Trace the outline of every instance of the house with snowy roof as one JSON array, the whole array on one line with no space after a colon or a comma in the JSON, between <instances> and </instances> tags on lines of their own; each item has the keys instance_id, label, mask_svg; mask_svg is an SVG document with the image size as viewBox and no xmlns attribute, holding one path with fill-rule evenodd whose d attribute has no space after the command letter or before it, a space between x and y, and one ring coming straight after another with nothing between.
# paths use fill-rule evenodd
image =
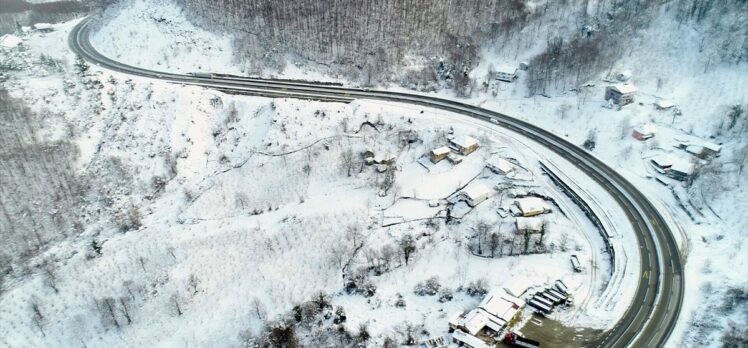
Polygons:
<instances>
[{"instance_id":1,"label":"house with snowy roof","mask_svg":"<svg viewBox=\"0 0 748 348\"><path fill-rule=\"evenodd\" d=\"M469 136L462 136L458 137L455 137L449 140L450 146L454 148L458 152L464 156L466 156L477 150L480 145L477 139Z\"/></svg>"},{"instance_id":2,"label":"house with snowy roof","mask_svg":"<svg viewBox=\"0 0 748 348\"><path fill-rule=\"evenodd\" d=\"M528 217L542 214L550 212L551 210L550 206L542 199L537 197L523 197L515 200L514 204L518 208L520 215L524 217Z\"/></svg>"},{"instance_id":3,"label":"house with snowy roof","mask_svg":"<svg viewBox=\"0 0 748 348\"><path fill-rule=\"evenodd\" d=\"M518 78L517 72L518 70L517 66L508 65L507 63L502 65L498 66L494 72L494 79L506 82L511 82Z\"/></svg>"},{"instance_id":4,"label":"house with snowy roof","mask_svg":"<svg viewBox=\"0 0 748 348\"><path fill-rule=\"evenodd\" d=\"M469 206L474 207L484 201L488 199L491 191L489 187L482 183L475 182L470 184L466 187L458 194L458 198L465 201Z\"/></svg>"},{"instance_id":5,"label":"house with snowy roof","mask_svg":"<svg viewBox=\"0 0 748 348\"><path fill-rule=\"evenodd\" d=\"M490 170L498 174L505 175L509 174L515 170L515 166L508 161L498 156L494 155L486 160L485 164Z\"/></svg>"},{"instance_id":6,"label":"house with snowy roof","mask_svg":"<svg viewBox=\"0 0 748 348\"><path fill-rule=\"evenodd\" d=\"M651 123L647 123L642 125L635 128L632 132L632 137L638 140L643 141L654 137L656 133L656 126Z\"/></svg>"},{"instance_id":7,"label":"house with snowy roof","mask_svg":"<svg viewBox=\"0 0 748 348\"><path fill-rule=\"evenodd\" d=\"M432 149L429 153L429 158L431 162L435 164L446 158L451 152L451 151L448 146L444 146L434 149Z\"/></svg>"},{"instance_id":8,"label":"house with snowy roof","mask_svg":"<svg viewBox=\"0 0 748 348\"><path fill-rule=\"evenodd\" d=\"M630 84L616 84L618 85L607 86L605 92L605 100L611 100L615 105L623 106L634 102L634 95L638 89L636 87Z\"/></svg>"}]
</instances>

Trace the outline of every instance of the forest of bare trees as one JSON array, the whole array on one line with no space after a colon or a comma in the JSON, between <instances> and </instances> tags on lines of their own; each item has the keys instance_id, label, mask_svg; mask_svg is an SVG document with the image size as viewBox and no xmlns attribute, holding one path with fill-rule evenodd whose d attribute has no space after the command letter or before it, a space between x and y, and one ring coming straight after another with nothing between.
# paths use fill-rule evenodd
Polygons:
<instances>
[{"instance_id":1,"label":"forest of bare trees","mask_svg":"<svg viewBox=\"0 0 748 348\"><path fill-rule=\"evenodd\" d=\"M436 2L421 0L360 0L356 1L332 0L271 1L266 0L229 1L180 0L194 19L205 27L222 30L239 36L238 53L245 61L259 68L268 65L279 67L285 64L286 58L306 60L325 66L338 65L347 76L370 82L386 80L407 55L435 57L454 71L449 79L458 79L457 75L468 71L477 64L477 46L488 39L508 35L529 21L532 14L525 1L518 0L504 1L492 0L470 1L449 0ZM427 78L436 78L432 72Z\"/></svg>"},{"instance_id":2,"label":"forest of bare trees","mask_svg":"<svg viewBox=\"0 0 748 348\"><path fill-rule=\"evenodd\" d=\"M748 58L748 33L736 16L722 16L728 13L747 9L746 1L732 0L717 7L713 1L682 0L638 1L590 0L553 1L537 4L519 0L442 1L408 0L322 0L277 1L263 0L233 1L179 0L194 20L209 29L225 31L237 36L237 54L252 74L268 67L282 69L286 62L310 62L344 75L365 85L380 82L398 82L395 76L407 57L419 57L430 59L431 65L420 71L406 71L408 84L420 88L438 82L441 87L454 88L461 94L469 93L472 83L466 76L480 59L481 47L499 47L513 38L523 43L547 41L547 48L530 61L529 94L543 94L550 90L562 90L573 88L608 69L627 49L641 30L646 29L662 10L670 11L682 22L697 22L708 31L737 33L726 42L726 36L708 43L706 49L714 52L715 61L741 62ZM572 19L575 26L563 32L544 33L536 28L547 26L560 14Z\"/></svg>"},{"instance_id":3,"label":"forest of bare trees","mask_svg":"<svg viewBox=\"0 0 748 348\"><path fill-rule=\"evenodd\" d=\"M630 50L640 32L647 29L663 8L667 11L671 11L682 25L697 24L705 31L710 33L708 42L701 45L705 55L715 62L739 63L748 60L748 27L740 24L745 19L732 13L748 13L748 2L737 0L726 1L718 6L712 1L684 0L664 0L662 1L613 1L608 4L603 0L596 13L585 13L579 18L583 24L582 29L568 38L557 36L549 38L545 51L535 56L530 64L528 87L530 94L544 94L549 92L576 88L603 72L609 69ZM723 35L727 31L734 35Z\"/></svg>"},{"instance_id":4,"label":"forest of bare trees","mask_svg":"<svg viewBox=\"0 0 748 348\"><path fill-rule=\"evenodd\" d=\"M78 154L77 144L67 141L46 142L41 140L37 133L43 129L41 117L28 109L20 100L14 99L4 90L0 90L0 131L3 135L0 140L0 241L0 277L10 271L9 267L13 261L32 255L53 241L83 228L78 219L79 213L81 186L75 172L74 164Z\"/></svg>"}]
</instances>

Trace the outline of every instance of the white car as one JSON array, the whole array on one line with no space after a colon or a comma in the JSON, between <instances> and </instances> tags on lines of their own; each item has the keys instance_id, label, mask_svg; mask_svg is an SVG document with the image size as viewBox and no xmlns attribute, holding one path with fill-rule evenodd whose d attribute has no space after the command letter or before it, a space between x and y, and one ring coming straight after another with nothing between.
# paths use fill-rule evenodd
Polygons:
<instances>
[{"instance_id":1,"label":"white car","mask_svg":"<svg viewBox=\"0 0 748 348\"><path fill-rule=\"evenodd\" d=\"M490 117L489 121L490 119L490 123L491 122L498 125L499 124L499 120L494 117Z\"/></svg>"}]
</instances>

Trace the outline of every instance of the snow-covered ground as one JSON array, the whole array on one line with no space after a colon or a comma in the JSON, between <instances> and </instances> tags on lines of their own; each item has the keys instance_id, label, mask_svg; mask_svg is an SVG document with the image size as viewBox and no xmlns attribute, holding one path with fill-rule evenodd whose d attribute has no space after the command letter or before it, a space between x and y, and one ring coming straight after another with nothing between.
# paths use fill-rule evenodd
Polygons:
<instances>
[{"instance_id":1,"label":"snow-covered ground","mask_svg":"<svg viewBox=\"0 0 748 348\"><path fill-rule=\"evenodd\" d=\"M65 120L84 130L78 137L81 170L95 171L96 158L111 156L125 160L141 193L147 192L154 177L171 177L171 167L177 173L156 199L128 202L143 207L143 229L124 235L105 235L104 255L91 261L78 254L67 259L66 272L86 274L84 283L60 291L93 296L69 295L69 301L48 310L67 314L49 327L58 331L47 334L62 345L77 341L118 344L114 335L103 335L105 321L97 328L86 327L95 306L90 297L120 297L127 287L115 283L135 279L144 289L135 304L142 319L127 327L135 344L174 336L173 345L209 344L219 337L235 337L240 330L259 331L260 320L289 311L290 305L309 299L315 291L339 292L343 281L339 270L320 271L315 265L334 262L318 253L341 238L340 230L331 229L323 222L339 220L342 226L357 225L368 235L367 245L381 247L406 233L416 234L425 228L419 221L369 230L387 215L419 218L434 212L424 202L378 197L369 173L341 176L341 168L326 164L338 162L341 149L363 147L360 137L342 137L341 115L381 115L386 124L403 124L399 116L428 120L418 109L371 102L342 105L232 97L194 88L184 88L114 75L113 85L107 71L95 77L106 84L101 99L109 118L92 120L86 105L68 112ZM741 207L748 205L746 174L738 175L746 137L726 128L726 115L731 105L748 103L748 65L710 64L698 51L703 34L663 13L637 47L620 59L611 71L631 70L638 91L635 102L618 111L603 107L604 75L587 87L550 97L527 97L524 72L515 83L493 83L485 93L478 91L468 102L533 122L581 145L592 130L598 139L593 153L619 170L669 216L686 260L686 302L670 346L704 345L732 327L745 328L745 317L732 301L745 293L747 260L744 252L748 220ZM498 268L507 279L529 272L539 281L549 281L560 275L577 283L580 290L590 293L603 288L605 269L598 270L596 279L584 279L556 267L567 260L565 253L493 259L476 258L469 253L461 230L445 225L438 232L420 239L418 254L411 264L375 278L377 297L336 296L333 302L346 308L352 329L368 319L372 334L390 332L399 324L386 320L393 315L424 324L431 335L439 334L452 311L474 306L477 300L459 293L447 304L411 294L414 284L437 275L442 285L455 289ZM193 27L176 8L157 1L140 0L106 11L107 24L92 36L93 43L103 54L132 65L177 72L204 71L242 73L232 57L231 39ZM636 247L620 215L602 208L627 251L627 271L615 276L605 293L592 295L585 313L565 313L560 320L582 326L605 328L628 303L609 298L627 298L634 287L615 287L638 278ZM451 177L482 175L477 156L489 156L489 148L464 162L458 169L425 175L414 159L429 149L425 146L401 154L398 195L424 199L440 198L465 183ZM692 161L692 156L672 146L685 138L724 143L715 176L704 175L690 189L653 171L648 161L654 156L673 155ZM448 119L461 131L493 139L527 163L546 156L576 180L573 168L519 139L488 126L433 112L431 121ZM9 344L38 337L25 315L30 297L50 296L38 275L2 297L0 305L16 324L4 327L9 333L23 323L27 330L5 338ZM5 85L16 96L35 101L34 110L65 107L68 97L46 89L64 82L55 76L12 80ZM65 32L73 23L61 25L56 33L22 38L32 52L42 52L63 62L69 77L73 58L65 48ZM592 262L604 267L602 255L594 256L600 242L588 227L575 239ZM659 129L655 138L643 143L631 138L632 128L651 122ZM612 205L611 199L582 179L575 184L603 207ZM496 200L490 200L469 215L463 225L475 223L483 216L495 217ZM282 77L326 80L316 72L291 67ZM683 115L657 110L652 104L659 99L673 100ZM514 57L488 56L473 76L482 76L488 65L510 61ZM166 313L175 293L187 308L182 316ZM53 251L66 256L91 240L92 230L76 244ZM117 121L123 109L146 110L127 122ZM200 280L200 294L186 292L192 273ZM406 298L407 310L392 308L398 291ZM256 297L263 305L262 316L249 308ZM206 325L202 333L184 332L192 325ZM502 285L503 277L486 277L493 286ZM242 296L249 300L243 308L231 299ZM263 272L246 272L248 262ZM528 57L539 49L533 46L520 57ZM210 315L195 315L204 308L214 309ZM300 276L310 283L292 287ZM111 268L120 272L99 281ZM311 115L324 108L328 118ZM235 107L240 121L228 116ZM289 156L269 156L301 149ZM452 92L439 92L440 96L453 98ZM210 102L220 96L222 106ZM570 205L562 194L557 201ZM533 185L549 186L540 179Z\"/></svg>"},{"instance_id":2,"label":"snow-covered ground","mask_svg":"<svg viewBox=\"0 0 748 348\"><path fill-rule=\"evenodd\" d=\"M483 278L488 290L519 280L538 287L562 278L571 289L580 306L553 314L563 322L603 328L611 324L627 303L602 298L611 280L600 237L581 212L540 173L538 162L549 155L493 125L466 120L460 116L408 106L368 101L343 104L233 96L199 88L167 84L91 68L85 73L66 46L67 34L76 21L55 26L54 33L24 33L22 47L0 51L0 58L18 66L1 85L37 113L48 116L38 134L40 141L73 140L79 147L75 170L89 180L95 199L87 201L88 220L82 232L41 252L35 259L30 275L14 274L0 300L0 337L5 345L152 345L235 345L247 335L257 334L267 320L278 318L321 291L332 295L331 303L345 308L351 333L366 322L377 346L384 336L399 336L408 324L424 328L416 338L447 333L446 315L475 306L481 298L467 295L465 288ZM512 203L509 193L520 195L533 192L552 199L553 212L542 216L548 229L541 249L531 246L532 255L520 255L521 238L513 237L513 218L501 218L495 211ZM443 220L422 220L430 199L445 199L472 180L492 186L499 182L512 189L492 192L490 198L465 215L460 224L445 224ZM480 149L455 166L445 160L432 168L415 163L431 149L445 144L450 133L475 136L481 141ZM358 157L364 149L396 155L395 184L380 196L387 178ZM503 239L499 257L489 258L486 243L477 241L475 228L482 223L497 228ZM434 276L455 298L440 303L435 296L417 296L413 287ZM344 280L363 273L377 290L371 298L344 292ZM484 168L484 160L496 154L517 164L519 173L504 178ZM405 236L413 237L417 249L407 262L398 250ZM568 262L570 253L580 256L586 271L575 274ZM400 216L400 223L383 228L386 216ZM357 158L349 169L343 159L348 149ZM416 142L402 142L407 130L415 130ZM381 276L362 272L376 263ZM395 306L400 294L406 307ZM624 288L614 290L627 297Z\"/></svg>"}]
</instances>

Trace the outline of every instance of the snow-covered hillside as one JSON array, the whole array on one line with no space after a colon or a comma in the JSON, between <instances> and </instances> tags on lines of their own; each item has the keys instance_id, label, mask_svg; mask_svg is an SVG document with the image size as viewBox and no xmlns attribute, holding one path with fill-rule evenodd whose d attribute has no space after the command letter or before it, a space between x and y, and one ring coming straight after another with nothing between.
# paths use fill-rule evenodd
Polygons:
<instances>
[{"instance_id":1,"label":"snow-covered hillside","mask_svg":"<svg viewBox=\"0 0 748 348\"><path fill-rule=\"evenodd\" d=\"M10 266L0 296L0 341L7 345L167 345L232 346L262 338L266 324L307 312L309 303L329 303L330 309L320 310L320 325L298 325L299 335L312 346L330 336L332 308L344 308L346 340L360 339L362 327L372 338L368 345L382 346L388 337L400 342L443 334L451 314L474 307L481 297L470 295L476 286L495 288L519 281L541 286L562 278L574 288L577 306L552 316L564 324L603 329L610 326L626 306L637 277L636 245L619 213L604 212L608 225L617 226L623 248L629 251L625 273L608 269L600 238L583 215L539 172L537 160L555 162L602 211L615 203L550 153L495 127L430 110L364 101L338 104L232 96L198 88L165 84L111 73L77 62L66 46L66 34L75 22L56 26L53 33L18 34L23 42L16 48L0 48L0 86L36 115L33 147L78 148L50 163L68 162L50 174L80 179L82 203L76 221L59 223L53 207L76 208L77 201L61 205L57 196L32 200L44 231L58 222L65 232L34 237L14 236L6 251L26 244L23 255L0 256ZM593 142L590 151L621 172L656 204L672 225L686 264L686 301L670 346L715 346L746 337L746 304L748 256L744 252L748 222L748 178L743 171L748 155L748 63L724 63L714 55L728 46L723 33L740 13L701 22L684 20L664 5L645 29L611 63L607 71L570 89L561 81L545 95L528 96L528 70L511 84L487 77L498 66L528 61L546 49L547 42L524 42L520 33L501 45L486 48L470 74L474 84L469 97L460 100L531 121L580 145ZM183 73L201 71L243 74L231 36L198 28L170 1L138 0L109 7L91 41L106 56L136 66ZM539 254L507 256L521 250L521 242L510 239L513 220L496 214L512 202L508 193L523 195L530 191L551 197L559 209L543 220L552 227ZM465 216L457 226L435 219L446 199L469 182L512 184L516 188L495 194ZM476 135L482 148L454 166L445 160L434 166L420 157L445 142L451 126L455 135ZM617 110L602 98L619 73L638 88L634 103ZM657 171L650 160L665 158L696 165L693 180L676 181ZM482 162L495 154L526 167L522 177L504 178L485 169ZM262 75L325 81L338 79L311 68L291 66ZM380 155L395 155L396 170L381 173L358 157L367 148ZM489 223L502 235L501 257L490 257L479 230ZM686 142L690 145L722 144L720 157L702 160L675 146ZM651 124L657 129L654 138L642 142L632 137L632 130ZM588 267L583 274L572 273L567 264L570 253L578 254ZM436 297L414 294L434 277L441 291ZM431 63L416 59L401 72L403 77ZM401 131L416 130L418 142L403 145ZM654 103L673 100L675 107L660 111ZM456 99L451 90L440 90L435 95ZM412 239L415 251L411 259L404 254ZM35 186L56 191L57 182ZM562 36L574 30L557 23ZM340 81L354 86L362 81ZM441 207L428 207L436 199ZM527 311L518 327L529 319Z\"/></svg>"},{"instance_id":2,"label":"snow-covered hillside","mask_svg":"<svg viewBox=\"0 0 748 348\"><path fill-rule=\"evenodd\" d=\"M65 45L68 32L76 22L54 26L54 32L21 34L22 45L0 51L0 60L9 67L1 86L40 123L29 147L66 141L76 148L68 163L72 180L78 183L81 201L71 203L80 213L78 224L60 236L52 227L32 242L14 234L21 242L1 249L12 256L0 299L0 341L7 345L59 346L184 345L233 346L263 337L267 323L293 318L295 305L303 307L323 293L324 302L346 313L343 335L359 335L363 326L371 336L369 346L382 346L387 338L400 342L445 334L450 315L476 306L485 291L517 283L540 288L563 278L579 305L557 311L552 317L564 323L600 328L610 326L626 305L632 289L621 286L636 270L635 241L624 226L619 231L631 254L627 270L610 270L601 239L584 215L541 173L537 160L549 160L549 155L490 124L468 122L456 115L406 106L366 101L344 104L234 96L199 88L174 85L111 73L78 61ZM553 208L535 220L546 226L542 238L516 235L515 218L507 215L515 200L533 194ZM434 165L423 155L447 142L448 136L472 135L481 141L479 150L453 164L446 160ZM446 200L468 184L486 184L489 198L472 209L462 201L458 223L445 223ZM319 326L299 325L301 339L310 345L341 335L330 323ZM516 166L511 175L497 174L485 168L485 159L499 156ZM361 153L372 149L374 161L394 159L392 164L366 165ZM572 253L579 257L585 270L576 274L567 261ZM20 193L14 192L12 211L22 204ZM528 308L518 320L527 321L532 313ZM438 295L424 295L425 289L438 289Z\"/></svg>"}]
</instances>

